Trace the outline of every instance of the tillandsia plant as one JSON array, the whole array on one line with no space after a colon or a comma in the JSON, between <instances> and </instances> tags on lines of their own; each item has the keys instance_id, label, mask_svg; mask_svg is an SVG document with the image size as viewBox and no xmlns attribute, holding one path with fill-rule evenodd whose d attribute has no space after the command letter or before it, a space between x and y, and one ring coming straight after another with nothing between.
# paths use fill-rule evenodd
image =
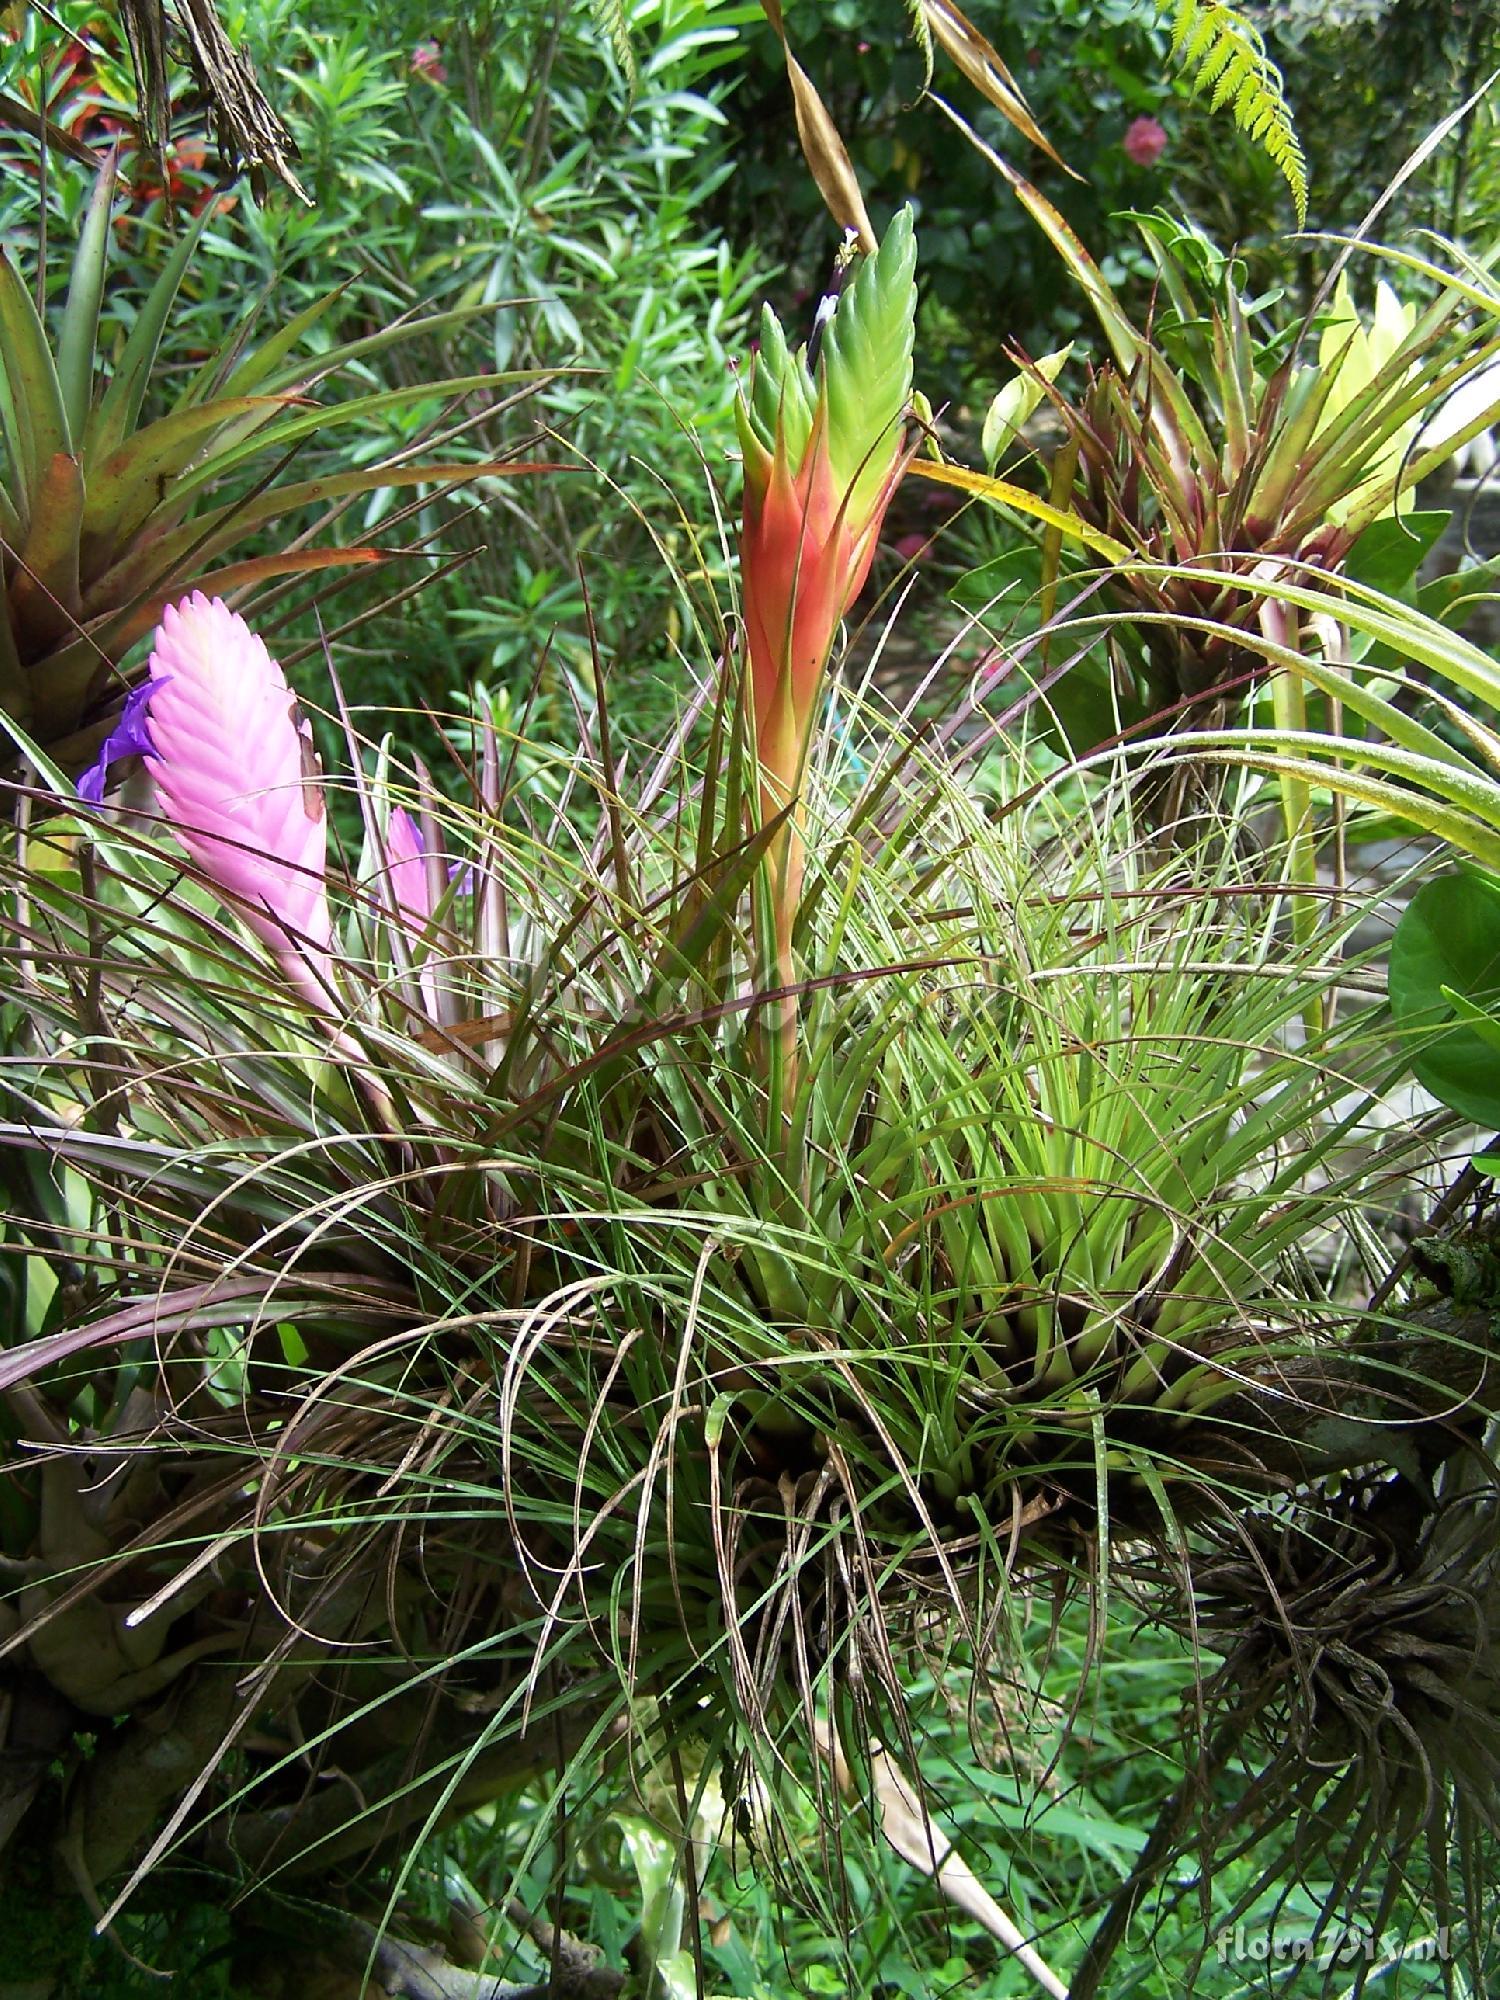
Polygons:
<instances>
[{"instance_id":1,"label":"tillandsia plant","mask_svg":"<svg viewBox=\"0 0 1500 2000\"><path fill-rule=\"evenodd\" d=\"M1262 585L1317 574L1404 584L1442 524L1424 515L1412 531L1394 517L1421 481L1500 414L1500 378L1483 374L1500 349L1500 301L1485 270L1455 255L1451 269L1410 253L1365 245L1366 252L1429 293L1425 306L1402 306L1382 279L1370 324L1353 309L1346 278L1329 284L1300 323L1275 324L1276 298L1246 300L1243 265L1164 214L1139 219L1160 280L1151 324L1135 328L1097 265L1046 200L1007 169L1007 175L1088 298L1112 351L1073 398L1047 363L1025 365L1032 407L1045 401L1064 430L1050 458L1045 507L1014 485L935 465L920 470L1039 519L1042 616L1100 553L1113 563L1101 580L1103 602L1121 614L1050 695L1074 747L1081 750L1152 720L1184 730L1218 727L1237 719L1259 685L1269 684L1280 722L1295 728L1307 711L1296 672L1268 676L1259 641L1264 632L1294 655L1305 639L1291 604ZM1446 412L1459 389L1477 379L1491 382L1487 395Z\"/></svg>"},{"instance_id":2,"label":"tillandsia plant","mask_svg":"<svg viewBox=\"0 0 1500 2000\"><path fill-rule=\"evenodd\" d=\"M289 458L311 438L393 406L493 389L511 378L488 374L315 404L314 389L421 329L439 332L485 309L463 309L393 326L319 354L303 350L338 297L331 293L256 342L262 307L251 307L222 351L210 357L162 407L154 369L158 348L211 210L204 210L174 245L118 353L108 360L96 348L109 257L117 162L111 154L99 173L82 221L65 302L52 331L11 253L0 251L0 521L4 590L0 605L0 709L37 745L74 772L86 765L119 716L129 657L168 603L200 579L222 594L269 579L382 560L386 552L369 545L340 548L299 546L235 558L232 551L296 509L340 509L351 497L389 487L451 488L481 475L505 476L516 464L431 463L404 454L371 466L289 481L277 477Z\"/></svg>"},{"instance_id":3,"label":"tillandsia plant","mask_svg":"<svg viewBox=\"0 0 1500 2000\"><path fill-rule=\"evenodd\" d=\"M329 859L283 676L233 613L193 599L163 622L134 749L162 826L110 769L69 820L67 777L43 758L4 861L7 984L0 1150L17 1335L0 1368L15 1461L0 1533L19 1595L3 1652L49 1690L34 1782L12 1801L13 1825L118 1913L166 1854L295 1895L320 1886L332 1934L361 1966L398 1906L420 1835L527 1785L563 1876L588 1868L590 1819L674 1791L683 1870L709 1866L698 1805L715 1775L764 1853L811 1881L838 1863L789 1831L809 1795L833 1823L829 1755L912 1856L939 1851L922 1793L898 1782L909 1656L940 1655L979 1677L1006 1666L1004 1604L1046 1583L1107 1593L1157 1550L1296 1481L1378 1455L1393 1408L1425 1437L1424 1336L1396 1335L1388 1374L1364 1369L1353 1339L1382 1191L1424 1150L1423 1135L1363 1129L1394 1062L1376 1018L1348 1009L1308 1048L1294 1032L1308 997L1360 977L1324 944L1287 947L1274 859L1265 882L1232 836L1169 857L1138 836L1118 760L1033 788L1020 754L970 711L933 743L877 708L809 738L799 775L805 848L799 1065L778 1129L754 1020L767 1001L752 895L783 817L746 836L732 684L711 678L672 741L627 784L603 703L561 786L509 782L510 748L481 730L469 802L449 802L388 746L348 745L365 851L349 872ZM979 803L966 771L987 753L1010 773L999 810ZM701 1953L691 1878L674 1908ZM1328 1430L1356 1381L1365 1421ZM497 1965L515 1939L502 1921L484 1939ZM651 1953L679 1962L655 1917Z\"/></svg>"}]
</instances>

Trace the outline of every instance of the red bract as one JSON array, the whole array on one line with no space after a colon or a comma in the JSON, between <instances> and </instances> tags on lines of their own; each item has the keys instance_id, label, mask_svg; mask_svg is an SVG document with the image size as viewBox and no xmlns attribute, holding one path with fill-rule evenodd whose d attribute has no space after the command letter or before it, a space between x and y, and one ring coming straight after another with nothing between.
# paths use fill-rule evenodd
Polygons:
<instances>
[{"instance_id":1,"label":"red bract","mask_svg":"<svg viewBox=\"0 0 1500 2000\"><path fill-rule=\"evenodd\" d=\"M791 353L775 315L765 312L752 375L736 406L745 470L741 580L762 823L790 814L768 851L775 964L781 985L793 983L792 940L803 880L804 840L798 792L839 623L866 580L883 517L905 465L904 419L911 387L915 252L910 211L901 212L876 256L868 259L828 317L815 375L803 351ZM781 1021L789 1076L795 1007L788 998Z\"/></svg>"},{"instance_id":2,"label":"red bract","mask_svg":"<svg viewBox=\"0 0 1500 2000\"><path fill-rule=\"evenodd\" d=\"M820 412L800 467L791 467L783 437L761 478L747 469L742 540L743 605L752 678L757 744L767 815L783 809L794 792L824 670L840 621L866 581L883 516L899 475L895 469L872 501L855 514L835 474L828 449L826 413Z\"/></svg>"}]
</instances>

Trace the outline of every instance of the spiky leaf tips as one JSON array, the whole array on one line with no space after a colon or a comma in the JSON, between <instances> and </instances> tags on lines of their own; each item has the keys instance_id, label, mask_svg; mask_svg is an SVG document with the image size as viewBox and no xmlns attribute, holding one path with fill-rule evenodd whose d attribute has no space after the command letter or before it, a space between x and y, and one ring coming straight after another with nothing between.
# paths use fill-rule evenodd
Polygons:
<instances>
[{"instance_id":1,"label":"spiky leaf tips","mask_svg":"<svg viewBox=\"0 0 1500 2000\"><path fill-rule=\"evenodd\" d=\"M1243 12L1218 0L1157 0L1158 13L1173 15L1172 48L1200 95L1208 92L1213 110L1228 104L1239 127L1260 144L1289 184L1300 222L1305 221L1308 188L1305 157L1293 125L1280 71L1267 53L1262 36Z\"/></svg>"}]
</instances>

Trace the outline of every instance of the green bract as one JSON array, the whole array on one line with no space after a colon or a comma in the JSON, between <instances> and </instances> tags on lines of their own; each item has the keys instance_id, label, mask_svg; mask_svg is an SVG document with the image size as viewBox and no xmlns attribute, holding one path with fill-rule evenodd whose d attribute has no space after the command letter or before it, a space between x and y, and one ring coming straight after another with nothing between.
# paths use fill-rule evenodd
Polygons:
<instances>
[{"instance_id":1,"label":"green bract","mask_svg":"<svg viewBox=\"0 0 1500 2000\"><path fill-rule=\"evenodd\" d=\"M805 347L791 352L782 327L769 306L763 308L759 349L748 396L740 397L736 411L748 463L755 451L773 454L779 432L792 469L801 463L819 407L825 412L827 450L837 491L846 496L851 520L860 520L884 485L901 444L900 420L912 394L916 247L911 210L898 212L876 254L862 260L853 280L839 298L825 329L815 372L808 369Z\"/></svg>"}]
</instances>

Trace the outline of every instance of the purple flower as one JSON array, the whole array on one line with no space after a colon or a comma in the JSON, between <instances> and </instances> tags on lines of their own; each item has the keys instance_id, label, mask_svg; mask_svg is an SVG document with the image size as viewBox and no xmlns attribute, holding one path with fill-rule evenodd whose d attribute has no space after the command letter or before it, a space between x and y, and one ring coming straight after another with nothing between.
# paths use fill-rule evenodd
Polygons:
<instances>
[{"instance_id":1,"label":"purple flower","mask_svg":"<svg viewBox=\"0 0 1500 2000\"><path fill-rule=\"evenodd\" d=\"M116 724L103 741L96 761L77 779L77 796L88 803L99 807L108 787L110 765L131 756L157 756L157 751L146 729L147 712L153 696L164 683L162 678L149 679L128 692Z\"/></svg>"}]
</instances>

